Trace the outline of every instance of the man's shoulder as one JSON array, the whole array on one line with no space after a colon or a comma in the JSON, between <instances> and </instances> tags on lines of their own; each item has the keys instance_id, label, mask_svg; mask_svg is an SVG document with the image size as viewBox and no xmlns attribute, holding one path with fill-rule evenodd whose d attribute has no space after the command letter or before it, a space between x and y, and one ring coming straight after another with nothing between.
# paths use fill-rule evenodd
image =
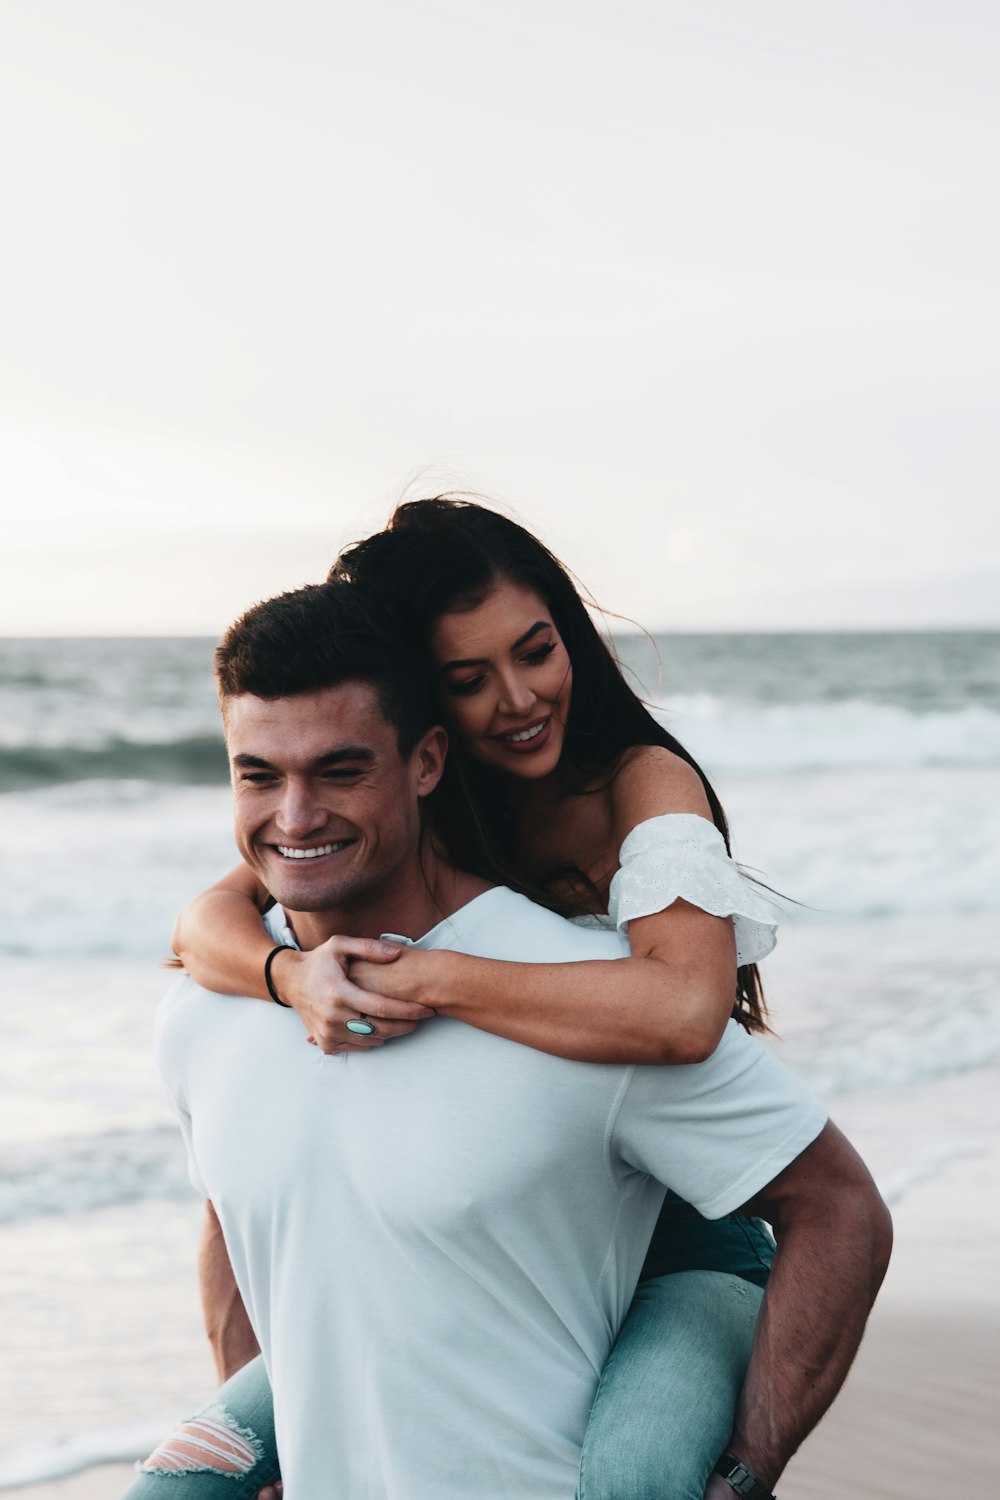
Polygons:
<instances>
[{"instance_id":1,"label":"man's shoulder","mask_svg":"<svg viewBox=\"0 0 1000 1500\"><path fill-rule=\"evenodd\" d=\"M627 940L614 930L582 927L506 887L496 885L458 909L422 940L422 947L450 947L482 957L493 957L523 962L584 961L588 959L613 959L627 956L630 951Z\"/></svg>"}]
</instances>

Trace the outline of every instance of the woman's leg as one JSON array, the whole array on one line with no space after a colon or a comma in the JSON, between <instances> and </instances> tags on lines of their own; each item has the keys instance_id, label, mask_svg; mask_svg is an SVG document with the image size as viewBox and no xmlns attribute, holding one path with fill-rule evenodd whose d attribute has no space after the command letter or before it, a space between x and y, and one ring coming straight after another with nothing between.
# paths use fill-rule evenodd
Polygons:
<instances>
[{"instance_id":1,"label":"woman's leg","mask_svg":"<svg viewBox=\"0 0 1000 1500\"><path fill-rule=\"evenodd\" d=\"M763 1289L735 1274L698 1270L665 1275L641 1283L600 1379L582 1450L578 1500L701 1500L710 1471L731 1436L735 1406L747 1366Z\"/></svg>"},{"instance_id":2,"label":"woman's leg","mask_svg":"<svg viewBox=\"0 0 1000 1500\"><path fill-rule=\"evenodd\" d=\"M197 1414L180 1426L137 1469L137 1476L121 1500L198 1500L254 1500L261 1487L273 1483L279 1474L271 1393L263 1360L260 1356L238 1371Z\"/></svg>"}]
</instances>

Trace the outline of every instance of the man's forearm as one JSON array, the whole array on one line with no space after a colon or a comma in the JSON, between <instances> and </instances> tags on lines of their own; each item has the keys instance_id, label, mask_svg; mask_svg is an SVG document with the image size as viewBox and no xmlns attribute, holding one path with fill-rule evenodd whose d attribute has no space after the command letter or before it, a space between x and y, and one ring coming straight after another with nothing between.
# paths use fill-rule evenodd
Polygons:
<instances>
[{"instance_id":1,"label":"man's forearm","mask_svg":"<svg viewBox=\"0 0 1000 1500\"><path fill-rule=\"evenodd\" d=\"M207 1201L199 1253L199 1279L205 1327L213 1352L220 1381L225 1381L260 1352L236 1282L218 1218L211 1203Z\"/></svg>"},{"instance_id":2,"label":"man's forearm","mask_svg":"<svg viewBox=\"0 0 1000 1500\"><path fill-rule=\"evenodd\" d=\"M892 1233L888 1211L860 1161L860 1172L847 1173L846 1180L825 1183L818 1173L814 1190L794 1202L779 1200L771 1206L778 1248L757 1326L751 1359L737 1408L733 1433L727 1448L772 1489L789 1459L826 1411L842 1385L859 1346L870 1310L888 1265ZM731 1500L733 1491L721 1480L707 1495Z\"/></svg>"}]
</instances>

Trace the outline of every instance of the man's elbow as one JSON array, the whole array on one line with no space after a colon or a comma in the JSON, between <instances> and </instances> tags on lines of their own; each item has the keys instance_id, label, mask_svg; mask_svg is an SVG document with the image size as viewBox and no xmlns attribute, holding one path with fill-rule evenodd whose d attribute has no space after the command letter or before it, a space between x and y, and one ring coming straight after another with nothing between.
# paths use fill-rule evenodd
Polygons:
<instances>
[{"instance_id":1,"label":"man's elbow","mask_svg":"<svg viewBox=\"0 0 1000 1500\"><path fill-rule=\"evenodd\" d=\"M873 1300L886 1274L891 1257L894 1232L891 1214L887 1205L872 1181L865 1208L873 1282L872 1287Z\"/></svg>"},{"instance_id":2,"label":"man's elbow","mask_svg":"<svg viewBox=\"0 0 1000 1500\"><path fill-rule=\"evenodd\" d=\"M893 1242L893 1225L890 1212L873 1179L865 1170L863 1176L828 1187L826 1204L827 1220L826 1234L834 1241L853 1245L856 1276L867 1276L869 1306L873 1303L885 1276L890 1261Z\"/></svg>"},{"instance_id":3,"label":"man's elbow","mask_svg":"<svg viewBox=\"0 0 1000 1500\"><path fill-rule=\"evenodd\" d=\"M872 1297L876 1293L886 1273L891 1255L893 1240L893 1226L890 1211L869 1171L860 1158L856 1158L854 1170L847 1169L841 1181L832 1185L831 1194L843 1232L850 1235L867 1249L872 1278Z\"/></svg>"}]
</instances>

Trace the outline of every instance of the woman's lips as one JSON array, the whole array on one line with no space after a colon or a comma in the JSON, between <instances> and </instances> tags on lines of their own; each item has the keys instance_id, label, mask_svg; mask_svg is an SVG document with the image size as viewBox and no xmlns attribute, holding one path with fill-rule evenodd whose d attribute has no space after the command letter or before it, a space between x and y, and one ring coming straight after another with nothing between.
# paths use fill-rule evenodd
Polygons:
<instances>
[{"instance_id":1,"label":"woman's lips","mask_svg":"<svg viewBox=\"0 0 1000 1500\"><path fill-rule=\"evenodd\" d=\"M544 747L551 735L551 716L541 720L537 720L530 724L494 737L495 741L511 753L520 755L533 753Z\"/></svg>"}]
</instances>

